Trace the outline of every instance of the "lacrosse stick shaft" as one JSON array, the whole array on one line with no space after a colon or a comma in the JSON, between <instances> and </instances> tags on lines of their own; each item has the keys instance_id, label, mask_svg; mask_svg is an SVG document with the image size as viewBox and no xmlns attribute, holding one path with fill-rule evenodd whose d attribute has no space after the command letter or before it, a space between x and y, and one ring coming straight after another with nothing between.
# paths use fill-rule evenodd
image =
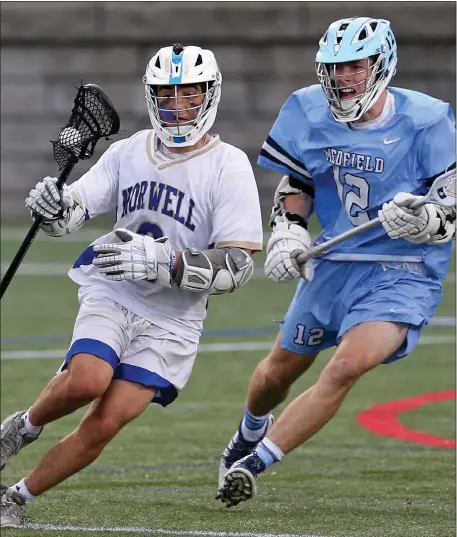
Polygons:
<instances>
[{"instance_id":1,"label":"lacrosse stick shaft","mask_svg":"<svg viewBox=\"0 0 457 537\"><path fill-rule=\"evenodd\" d=\"M15 274L17 270L24 258L34 239L38 232L43 219L42 215L37 215L34 221L9 267L0 283L0 299L2 298ZM64 168L58 178L56 185L59 190L67 180L77 161L75 157L69 159L69 161Z\"/></svg>"},{"instance_id":2,"label":"lacrosse stick shaft","mask_svg":"<svg viewBox=\"0 0 457 537\"><path fill-rule=\"evenodd\" d=\"M381 222L378 217L361 225L347 231L317 246L312 248L305 253L298 256L297 259L298 264L301 264L307 261L308 259L317 257L330 248L367 230L374 228Z\"/></svg>"},{"instance_id":3,"label":"lacrosse stick shaft","mask_svg":"<svg viewBox=\"0 0 457 537\"><path fill-rule=\"evenodd\" d=\"M319 256L330 248L348 239L358 235L363 232L375 227L382 222L379 217L376 218L343 233L311 249L297 257L297 263L300 265L304 263L308 260ZM425 204L430 200L425 196L415 202L411 207L417 208ZM455 182L454 184L454 194L455 192ZM447 184L451 184L449 180ZM431 203L435 203L432 200Z\"/></svg>"}]
</instances>

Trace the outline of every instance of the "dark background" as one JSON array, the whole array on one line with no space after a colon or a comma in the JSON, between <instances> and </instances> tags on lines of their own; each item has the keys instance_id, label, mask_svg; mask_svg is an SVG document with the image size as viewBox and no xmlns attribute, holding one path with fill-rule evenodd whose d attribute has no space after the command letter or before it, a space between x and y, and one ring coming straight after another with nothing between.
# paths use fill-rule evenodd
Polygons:
<instances>
[{"instance_id":1,"label":"dark background","mask_svg":"<svg viewBox=\"0 0 457 537\"><path fill-rule=\"evenodd\" d=\"M45 176L58 174L49 141L58 137L59 127L67 122L76 91L74 87L81 79L101 85L118 109L125 137L150 126L145 103L142 79L147 62L159 48L178 42L210 48L215 54L223 74L222 97L213 131L219 133L224 140L245 149L254 165L260 148L282 105L290 93L301 87L316 83L314 61L319 39L332 21L348 16L366 16L390 19L398 44L398 69L392 85L418 90L449 102L455 107L455 2L1 2L1 212L4 219L27 217L23 201L31 187ZM280 175L254 166L265 215L269 212L273 192ZM96 158L78 165L71 178L75 180L94 162ZM108 147L106 142L100 142L95 158Z\"/></svg>"}]
</instances>

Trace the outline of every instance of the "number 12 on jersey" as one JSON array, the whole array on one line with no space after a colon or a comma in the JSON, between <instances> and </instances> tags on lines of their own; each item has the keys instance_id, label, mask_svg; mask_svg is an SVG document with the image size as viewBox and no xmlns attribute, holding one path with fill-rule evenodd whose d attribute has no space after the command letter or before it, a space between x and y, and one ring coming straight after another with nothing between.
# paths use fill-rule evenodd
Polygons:
<instances>
[{"instance_id":1,"label":"number 12 on jersey","mask_svg":"<svg viewBox=\"0 0 457 537\"><path fill-rule=\"evenodd\" d=\"M370 219L366 211L369 203L369 191L370 187L367 181L362 177L348 173L341 173L341 167L337 165L333 165L333 175L337 188L339 197L342 203L349 220L355 227L369 221ZM345 185L350 189L344 189Z\"/></svg>"}]
</instances>

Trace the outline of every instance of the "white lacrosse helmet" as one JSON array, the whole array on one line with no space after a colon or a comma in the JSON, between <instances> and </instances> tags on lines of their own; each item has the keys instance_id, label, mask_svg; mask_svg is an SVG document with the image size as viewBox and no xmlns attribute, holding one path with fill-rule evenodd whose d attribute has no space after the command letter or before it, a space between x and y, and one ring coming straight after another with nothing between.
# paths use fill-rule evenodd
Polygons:
<instances>
[{"instance_id":1,"label":"white lacrosse helmet","mask_svg":"<svg viewBox=\"0 0 457 537\"><path fill-rule=\"evenodd\" d=\"M324 91L332 114L335 120L339 122L350 122L361 118L363 114L373 106L383 91L388 85L396 70L397 58L397 46L389 21L381 19L375 19L363 17L356 17L339 20L331 24L319 43L319 50L316 57L316 70L319 81ZM365 91L359 94L354 99L341 99L341 88L335 75L336 64L350 62L370 58L375 62L367 71L367 77L360 83L365 84Z\"/></svg>"},{"instance_id":2,"label":"white lacrosse helmet","mask_svg":"<svg viewBox=\"0 0 457 537\"><path fill-rule=\"evenodd\" d=\"M170 147L184 147L193 145L207 133L214 123L220 98L222 77L214 55L211 51L194 46L184 46L179 44L160 49L152 58L147 66L143 81L145 85L145 93L148 110L153 129L164 145ZM185 110L191 110L199 109L195 119L184 121L179 119L179 114L183 109L178 109L177 97L178 85L195 85L201 84L204 97L203 103L197 107L185 108ZM156 92L158 86L168 86L174 87L176 102L176 108L160 109ZM168 122L161 117L172 117L173 122Z\"/></svg>"}]
</instances>

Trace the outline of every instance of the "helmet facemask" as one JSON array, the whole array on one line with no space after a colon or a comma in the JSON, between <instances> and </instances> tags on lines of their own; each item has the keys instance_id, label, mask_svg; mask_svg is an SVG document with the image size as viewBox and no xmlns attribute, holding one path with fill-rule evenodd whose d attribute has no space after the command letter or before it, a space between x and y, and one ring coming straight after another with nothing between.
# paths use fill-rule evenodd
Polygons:
<instances>
[{"instance_id":1,"label":"helmet facemask","mask_svg":"<svg viewBox=\"0 0 457 537\"><path fill-rule=\"evenodd\" d=\"M151 59L148 63L143 80L145 87L145 94L149 116L156 135L166 147L192 147L209 131L215 120L221 93L222 76L213 53L209 50L194 46L184 46L178 43L172 46L160 49Z\"/></svg>"},{"instance_id":2,"label":"helmet facemask","mask_svg":"<svg viewBox=\"0 0 457 537\"><path fill-rule=\"evenodd\" d=\"M189 84L156 86L145 84L145 93L149 115L153 124L157 125L163 133L177 144L181 146L190 145L184 142L190 138L194 144L199 139L198 135L209 121L213 123L216 110L219 99L220 84L216 84L212 81ZM198 91L186 91L186 88L194 88Z\"/></svg>"},{"instance_id":3,"label":"helmet facemask","mask_svg":"<svg viewBox=\"0 0 457 537\"><path fill-rule=\"evenodd\" d=\"M334 119L339 122L350 122L359 120L376 102L387 87L395 73L397 61L397 50L395 38L391 29L389 21L382 19L373 19L365 17L354 17L336 21L332 23L319 42L319 49L316 56L316 72ZM354 67L353 72L349 73L348 66Z\"/></svg>"},{"instance_id":4,"label":"helmet facemask","mask_svg":"<svg viewBox=\"0 0 457 537\"><path fill-rule=\"evenodd\" d=\"M337 63L328 64L326 63L316 63L317 76L326 96L331 111L335 119L342 122L354 121L360 118L376 101L389 82L391 77L386 78L383 68L384 58L382 54L366 59L368 66L364 69L359 69L351 73L350 76L359 78L365 72L364 77L356 82L349 84L344 81L347 75L337 73ZM353 92L354 97L350 98Z\"/></svg>"}]
</instances>

